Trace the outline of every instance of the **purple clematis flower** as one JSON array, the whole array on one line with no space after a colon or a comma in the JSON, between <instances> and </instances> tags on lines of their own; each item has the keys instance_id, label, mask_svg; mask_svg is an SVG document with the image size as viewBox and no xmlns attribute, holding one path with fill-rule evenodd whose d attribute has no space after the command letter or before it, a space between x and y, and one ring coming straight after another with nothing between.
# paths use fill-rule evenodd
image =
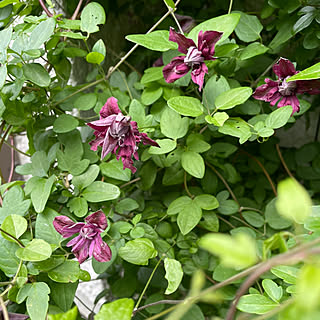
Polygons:
<instances>
[{"instance_id":1,"label":"purple clematis flower","mask_svg":"<svg viewBox=\"0 0 320 320\"><path fill-rule=\"evenodd\" d=\"M266 102L270 102L270 105L273 106L278 102L277 107L279 108L287 105L291 105L293 109L293 113L300 111L300 103L295 94L299 94L308 93L313 95L320 93L320 80L300 80L288 82L286 80L290 77L298 73L295 69L294 65L289 60L284 58L280 58L277 63L273 67L273 71L277 76L279 80L274 81L268 78L264 79L266 83L258 87L253 94L254 99L262 100Z\"/></svg>"},{"instance_id":2,"label":"purple clematis flower","mask_svg":"<svg viewBox=\"0 0 320 320\"><path fill-rule=\"evenodd\" d=\"M85 218L85 223L81 222L76 223L66 216L56 216L53 222L54 227L65 239L78 233L80 234L67 243L67 247L72 247L72 251L77 258L80 264L84 262L89 257L93 256L98 262L105 262L110 260L112 255L110 248L101 238L101 234L107 227L107 220L105 214L100 210Z\"/></svg>"},{"instance_id":3,"label":"purple clematis flower","mask_svg":"<svg viewBox=\"0 0 320 320\"><path fill-rule=\"evenodd\" d=\"M184 76L191 70L191 77L193 82L199 85L199 92L202 88L205 74L209 72L204 60L216 60L213 56L215 51L215 45L222 36L222 32L212 31L200 31L198 35L198 47L192 39L187 38L182 34L177 32L172 28L170 28L169 40L177 43L179 52L184 53L186 56L178 56L172 59L170 63L163 68L163 74L166 82L171 83Z\"/></svg>"},{"instance_id":4,"label":"purple clematis flower","mask_svg":"<svg viewBox=\"0 0 320 320\"><path fill-rule=\"evenodd\" d=\"M153 140L148 137L146 133L140 133L136 122L131 120L130 116L124 116L119 109L116 98L110 97L100 111L100 119L86 124L94 129L94 134L96 137L90 144L92 150L96 151L98 146L102 146L102 153L101 158L103 159L107 154L111 152L117 155L117 160L122 159L123 165L123 169L128 168L134 173L136 169L133 165L132 155L136 160L140 160L137 152L138 148L137 146L141 141L145 144L159 147L159 145Z\"/></svg>"}]
</instances>

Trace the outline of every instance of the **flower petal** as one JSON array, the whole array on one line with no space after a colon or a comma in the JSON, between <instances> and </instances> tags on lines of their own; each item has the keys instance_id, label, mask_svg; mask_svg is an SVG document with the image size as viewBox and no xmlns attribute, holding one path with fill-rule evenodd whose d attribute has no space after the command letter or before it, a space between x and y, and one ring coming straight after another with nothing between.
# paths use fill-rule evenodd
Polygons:
<instances>
[{"instance_id":1,"label":"flower petal","mask_svg":"<svg viewBox=\"0 0 320 320\"><path fill-rule=\"evenodd\" d=\"M202 30L201 30L198 35L198 50L200 50L205 60L214 60L213 56L215 51L215 45L221 38L223 34L222 32L212 31L205 31L204 34Z\"/></svg>"},{"instance_id":2,"label":"flower petal","mask_svg":"<svg viewBox=\"0 0 320 320\"><path fill-rule=\"evenodd\" d=\"M100 111L100 114L101 118L105 118L113 114L117 114L121 112L118 106L117 99L113 97L109 97L111 98L108 98L105 104Z\"/></svg>"},{"instance_id":3,"label":"flower petal","mask_svg":"<svg viewBox=\"0 0 320 320\"><path fill-rule=\"evenodd\" d=\"M293 114L300 111L300 103L298 99L295 95L290 96L282 97L284 98L280 100L277 106L279 108L280 108L284 106L291 105L293 109L292 115Z\"/></svg>"},{"instance_id":4,"label":"flower petal","mask_svg":"<svg viewBox=\"0 0 320 320\"><path fill-rule=\"evenodd\" d=\"M101 158L103 159L107 154L111 152L115 153L115 150L114 150L118 143L118 140L113 138L109 133L109 131L108 131L105 136L102 148Z\"/></svg>"},{"instance_id":5,"label":"flower petal","mask_svg":"<svg viewBox=\"0 0 320 320\"><path fill-rule=\"evenodd\" d=\"M177 32L172 28L170 28L169 39L169 40L177 43L178 45L178 51L185 54L187 53L189 47L193 46L196 47L196 46L193 40L185 37L183 34Z\"/></svg>"},{"instance_id":6,"label":"flower petal","mask_svg":"<svg viewBox=\"0 0 320 320\"><path fill-rule=\"evenodd\" d=\"M320 81L318 80L299 80L297 81L296 82L297 86L296 91L298 93L307 93L312 95L319 94L320 94Z\"/></svg>"},{"instance_id":7,"label":"flower petal","mask_svg":"<svg viewBox=\"0 0 320 320\"><path fill-rule=\"evenodd\" d=\"M159 147L160 147L158 143L150 138L148 136L146 133L140 133L141 139L142 137L143 144L148 145Z\"/></svg>"},{"instance_id":8,"label":"flower petal","mask_svg":"<svg viewBox=\"0 0 320 320\"><path fill-rule=\"evenodd\" d=\"M258 100L262 100L268 102L274 100L274 95L279 91L278 87L278 83L277 81L273 81L267 78L265 80L266 83L262 85L257 88L256 89L252 96L256 99Z\"/></svg>"},{"instance_id":9,"label":"flower petal","mask_svg":"<svg viewBox=\"0 0 320 320\"><path fill-rule=\"evenodd\" d=\"M184 63L185 56L179 56L174 58L173 58L170 63L163 68L163 75L167 83L171 83L186 75L189 71L190 69L191 68Z\"/></svg>"},{"instance_id":10,"label":"flower petal","mask_svg":"<svg viewBox=\"0 0 320 320\"><path fill-rule=\"evenodd\" d=\"M197 69L193 69L193 70L191 73L191 78L194 83L199 85L199 91L203 90L202 89L205 74L208 73L208 69L205 63L201 63L198 67Z\"/></svg>"},{"instance_id":11,"label":"flower petal","mask_svg":"<svg viewBox=\"0 0 320 320\"><path fill-rule=\"evenodd\" d=\"M76 223L69 218L65 216L58 216L54 218L53 223L54 227L58 233L59 232L64 238L67 238L75 234L75 233L79 233L81 229L84 225L84 223Z\"/></svg>"},{"instance_id":12,"label":"flower petal","mask_svg":"<svg viewBox=\"0 0 320 320\"><path fill-rule=\"evenodd\" d=\"M78 259L80 265L82 263L88 258L89 254L89 246L90 242L86 241L82 247L81 247L79 251L75 252L73 252L77 259Z\"/></svg>"},{"instance_id":13,"label":"flower petal","mask_svg":"<svg viewBox=\"0 0 320 320\"><path fill-rule=\"evenodd\" d=\"M289 76L291 76L297 73L293 64L290 60L286 59L281 57L278 61L273 67L273 70L275 74L280 78L278 79L284 79Z\"/></svg>"},{"instance_id":14,"label":"flower petal","mask_svg":"<svg viewBox=\"0 0 320 320\"><path fill-rule=\"evenodd\" d=\"M106 229L108 225L106 216L102 210L100 210L91 214L87 217L85 219L86 222L91 224L95 225L101 229L104 230Z\"/></svg>"},{"instance_id":15,"label":"flower petal","mask_svg":"<svg viewBox=\"0 0 320 320\"><path fill-rule=\"evenodd\" d=\"M98 236L96 236L94 240L95 244L93 252L93 256L97 261L102 262L106 262L111 260L112 254L110 247L103 241L100 235Z\"/></svg>"}]
</instances>

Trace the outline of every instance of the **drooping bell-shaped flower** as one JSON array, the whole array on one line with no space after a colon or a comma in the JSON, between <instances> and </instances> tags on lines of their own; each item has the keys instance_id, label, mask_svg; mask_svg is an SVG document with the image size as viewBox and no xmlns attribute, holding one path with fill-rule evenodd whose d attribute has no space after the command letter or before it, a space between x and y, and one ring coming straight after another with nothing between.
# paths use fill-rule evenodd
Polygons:
<instances>
[{"instance_id":1,"label":"drooping bell-shaped flower","mask_svg":"<svg viewBox=\"0 0 320 320\"><path fill-rule=\"evenodd\" d=\"M101 157L102 159L110 152L117 155L118 161L121 157L123 164L123 168L129 168L133 173L137 170L133 165L132 157L139 161L138 151L138 145L141 141L145 144L159 147L159 145L153 140L148 137L146 133L140 133L136 122L131 120L130 116L124 116L119 109L116 98L110 97L100 111L100 119L86 124L94 129L94 134L96 137L90 144L92 150L96 151L98 146L102 146L102 152Z\"/></svg>"},{"instance_id":2,"label":"drooping bell-shaped flower","mask_svg":"<svg viewBox=\"0 0 320 320\"><path fill-rule=\"evenodd\" d=\"M85 218L85 223L81 222L76 223L66 216L56 216L53 222L54 227L65 239L78 233L78 235L67 243L67 247L72 247L72 251L81 265L88 257L93 257L100 262L105 262L110 260L112 255L110 248L101 238L101 234L107 227L107 220L105 214L100 210Z\"/></svg>"},{"instance_id":3,"label":"drooping bell-shaped flower","mask_svg":"<svg viewBox=\"0 0 320 320\"><path fill-rule=\"evenodd\" d=\"M172 59L170 63L163 68L163 74L166 82L171 83L186 75L191 69L191 78L194 83L199 85L199 92L202 88L205 74L209 72L204 60L216 60L213 56L215 51L215 45L222 36L222 32L212 31L200 31L198 35L198 47L192 39L187 38L182 34L177 32L172 28L170 28L169 40L177 43L179 52L185 54L185 56L178 56Z\"/></svg>"},{"instance_id":4,"label":"drooping bell-shaped flower","mask_svg":"<svg viewBox=\"0 0 320 320\"><path fill-rule=\"evenodd\" d=\"M270 102L270 105L274 106L278 102L277 107L279 108L287 105L291 105L293 109L293 113L300 111L300 103L296 95L305 93L314 94L320 94L320 80L300 80L287 82L287 79L298 73L290 60L284 58L280 58L277 63L273 67L273 71L277 76L279 80L274 81L268 78L265 79L265 83L257 88L253 94L254 99L262 100L266 102Z\"/></svg>"}]
</instances>

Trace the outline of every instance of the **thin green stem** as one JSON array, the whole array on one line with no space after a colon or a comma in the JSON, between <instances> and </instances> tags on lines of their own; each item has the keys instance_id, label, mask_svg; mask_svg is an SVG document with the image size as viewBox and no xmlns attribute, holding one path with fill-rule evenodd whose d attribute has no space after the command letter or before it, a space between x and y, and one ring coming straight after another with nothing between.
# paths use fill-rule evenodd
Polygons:
<instances>
[{"instance_id":1,"label":"thin green stem","mask_svg":"<svg viewBox=\"0 0 320 320\"><path fill-rule=\"evenodd\" d=\"M233 4L233 0L230 0L228 12L229 15L231 13Z\"/></svg>"},{"instance_id":2,"label":"thin green stem","mask_svg":"<svg viewBox=\"0 0 320 320\"><path fill-rule=\"evenodd\" d=\"M25 248L24 244L18 239L10 234L10 233L7 232L1 228L0 227L0 232L4 233L6 235L17 243L21 248Z\"/></svg>"},{"instance_id":3,"label":"thin green stem","mask_svg":"<svg viewBox=\"0 0 320 320\"><path fill-rule=\"evenodd\" d=\"M0 296L0 305L2 309L2 314L4 318L4 320L10 320L9 317L9 315L5 304L3 300L2 296Z\"/></svg>"},{"instance_id":4,"label":"thin green stem","mask_svg":"<svg viewBox=\"0 0 320 320\"><path fill-rule=\"evenodd\" d=\"M137 311L143 297L153 277L164 256L162 256L157 263L150 276L140 296L133 311L134 312L136 312Z\"/></svg>"},{"instance_id":5,"label":"thin green stem","mask_svg":"<svg viewBox=\"0 0 320 320\"><path fill-rule=\"evenodd\" d=\"M231 188L227 182L221 174L216 170L214 166L207 162L206 161L206 165L210 167L213 170L223 183L225 185L234 201L239 205L239 202L236 197Z\"/></svg>"},{"instance_id":6,"label":"thin green stem","mask_svg":"<svg viewBox=\"0 0 320 320\"><path fill-rule=\"evenodd\" d=\"M30 157L32 156L26 153L21 150L17 149L14 145L12 145L6 141L4 141L4 145L5 143L6 145L14 150L19 153L25 156Z\"/></svg>"},{"instance_id":7,"label":"thin green stem","mask_svg":"<svg viewBox=\"0 0 320 320\"><path fill-rule=\"evenodd\" d=\"M195 198L194 197L193 193L192 195L188 187L187 182L187 174L185 170L184 175L184 187L186 192L191 199Z\"/></svg>"}]
</instances>

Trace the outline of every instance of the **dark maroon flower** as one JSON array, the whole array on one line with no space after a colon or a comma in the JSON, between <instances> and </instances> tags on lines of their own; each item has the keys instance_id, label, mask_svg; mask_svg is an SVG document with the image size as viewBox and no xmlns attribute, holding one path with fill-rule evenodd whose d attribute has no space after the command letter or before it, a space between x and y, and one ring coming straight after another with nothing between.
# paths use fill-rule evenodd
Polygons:
<instances>
[{"instance_id":1,"label":"dark maroon flower","mask_svg":"<svg viewBox=\"0 0 320 320\"><path fill-rule=\"evenodd\" d=\"M65 238L70 237L77 233L80 234L67 243L67 247L72 247L72 251L77 258L80 264L86 260L88 256L93 257L100 262L105 262L110 260L112 255L110 248L101 238L101 234L107 227L107 220L105 214L100 210L85 218L85 223L82 222L76 223L66 216L56 216L53 222L54 228Z\"/></svg>"},{"instance_id":2,"label":"dark maroon flower","mask_svg":"<svg viewBox=\"0 0 320 320\"><path fill-rule=\"evenodd\" d=\"M274 106L278 101L277 107L279 108L287 105L291 105L293 109L293 113L300 111L300 103L296 95L297 94L309 93L310 94L320 94L320 80L300 80L288 82L287 81L288 78L298 73L295 69L294 65L289 60L284 58L280 58L277 63L273 67L273 71L277 76L279 80L274 81L268 78L264 79L266 83L258 87L253 94L254 99L262 100L266 102L270 102L270 105Z\"/></svg>"},{"instance_id":3,"label":"dark maroon flower","mask_svg":"<svg viewBox=\"0 0 320 320\"><path fill-rule=\"evenodd\" d=\"M129 168L133 173L137 170L133 165L132 155L136 160L140 160L137 152L138 148L137 146L141 141L145 144L159 147L159 145L153 140L148 137L146 133L140 133L136 122L131 120L130 116L124 116L121 112L118 106L117 101L114 97L110 97L100 111L100 119L86 124L94 129L94 134L96 137L90 144L92 150L96 151L98 146L102 146L102 153L101 158L103 159L107 154L111 152L117 155L117 160L122 159L124 169Z\"/></svg>"},{"instance_id":4,"label":"dark maroon flower","mask_svg":"<svg viewBox=\"0 0 320 320\"><path fill-rule=\"evenodd\" d=\"M205 74L209 72L204 60L216 60L213 56L215 51L215 45L222 36L222 32L212 31L200 31L198 35L198 47L192 39L187 38L182 34L177 32L172 28L170 28L169 40L177 43L179 52L184 53L186 56L178 56L172 59L170 63L163 68L163 74L166 82L171 83L184 76L191 70L191 77L193 82L199 85L199 92L202 88Z\"/></svg>"}]
</instances>

